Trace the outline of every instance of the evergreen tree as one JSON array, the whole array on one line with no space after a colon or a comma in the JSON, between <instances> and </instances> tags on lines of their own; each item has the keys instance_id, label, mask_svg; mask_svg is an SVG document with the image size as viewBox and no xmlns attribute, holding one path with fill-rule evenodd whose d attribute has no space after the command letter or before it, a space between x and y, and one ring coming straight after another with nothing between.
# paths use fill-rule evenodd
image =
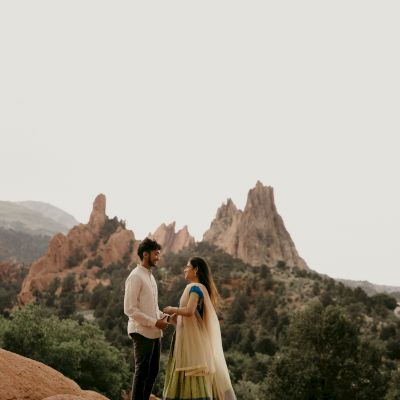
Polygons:
<instances>
[{"instance_id":1,"label":"evergreen tree","mask_svg":"<svg viewBox=\"0 0 400 400\"><path fill-rule=\"evenodd\" d=\"M380 370L382 366L382 354L370 344L360 340L357 326L347 319L340 307L334 306L323 307L322 303L315 303L303 312L298 314L289 329L289 340L285 349L273 362L267 378L267 392L270 400L305 400L309 399L322 400L337 400L354 398L361 400L381 400L386 393L388 377Z\"/></svg>"}]
</instances>

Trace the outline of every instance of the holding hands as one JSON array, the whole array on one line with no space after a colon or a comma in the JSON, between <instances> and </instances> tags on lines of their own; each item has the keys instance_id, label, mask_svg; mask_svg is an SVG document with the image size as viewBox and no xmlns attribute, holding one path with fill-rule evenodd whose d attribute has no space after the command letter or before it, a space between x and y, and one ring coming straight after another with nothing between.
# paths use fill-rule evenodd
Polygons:
<instances>
[{"instance_id":1,"label":"holding hands","mask_svg":"<svg viewBox=\"0 0 400 400\"><path fill-rule=\"evenodd\" d=\"M163 330L169 325L167 324L173 324L175 325L177 321L177 307L172 307L168 306L163 309L163 313L168 315L165 315L157 321L155 326L160 329Z\"/></svg>"},{"instance_id":2,"label":"holding hands","mask_svg":"<svg viewBox=\"0 0 400 400\"><path fill-rule=\"evenodd\" d=\"M166 306L163 310L164 313L169 315L170 316L168 320L169 323L172 324L176 325L177 319L177 307Z\"/></svg>"},{"instance_id":3,"label":"holding hands","mask_svg":"<svg viewBox=\"0 0 400 400\"><path fill-rule=\"evenodd\" d=\"M157 320L155 325L158 329L163 330L168 326L168 321L167 317L169 316L165 316Z\"/></svg>"},{"instance_id":4,"label":"holding hands","mask_svg":"<svg viewBox=\"0 0 400 400\"><path fill-rule=\"evenodd\" d=\"M178 308L175 307L168 306L164 308L163 311L166 314L171 315L175 313L176 313L176 309Z\"/></svg>"}]
</instances>

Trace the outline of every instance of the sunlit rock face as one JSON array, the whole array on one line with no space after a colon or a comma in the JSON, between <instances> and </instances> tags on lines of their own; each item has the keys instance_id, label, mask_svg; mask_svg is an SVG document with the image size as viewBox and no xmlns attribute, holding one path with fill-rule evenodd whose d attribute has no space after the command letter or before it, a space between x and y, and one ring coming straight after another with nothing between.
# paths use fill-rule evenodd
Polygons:
<instances>
[{"instance_id":1,"label":"sunlit rock face","mask_svg":"<svg viewBox=\"0 0 400 400\"><path fill-rule=\"evenodd\" d=\"M160 225L154 233L150 235L153 239L157 241L162 247L162 253L169 253L167 252L177 253L183 249L195 243L195 239L189 233L187 226L185 226L177 232L175 230L175 222L168 225L164 224Z\"/></svg>"},{"instance_id":2,"label":"sunlit rock face","mask_svg":"<svg viewBox=\"0 0 400 400\"><path fill-rule=\"evenodd\" d=\"M72 228L67 235L60 233L53 236L49 243L47 252L31 265L29 272L22 284L21 290L17 300L21 306L35 300L35 291L41 292L47 290L52 282L56 279L62 280L69 274L74 274L76 290L92 291L100 283L106 286L109 282L100 278L97 273L100 269L114 263L122 262L129 263L136 261L135 248L137 249L137 242L132 231L125 229L124 225L115 218L111 220L106 216L106 197L102 193L96 197L88 224L80 224Z\"/></svg>"},{"instance_id":3,"label":"sunlit rock face","mask_svg":"<svg viewBox=\"0 0 400 400\"><path fill-rule=\"evenodd\" d=\"M272 267L282 262L291 267L297 267L303 269L308 269L304 260L300 257L290 236L284 225L282 218L278 213L275 205L273 187L264 186L261 182L257 182L256 186L249 191L244 211L238 209L230 199L218 209L217 214L209 229L203 236L203 240L214 244L233 256L241 259L250 265L257 266L265 264Z\"/></svg>"}]
</instances>

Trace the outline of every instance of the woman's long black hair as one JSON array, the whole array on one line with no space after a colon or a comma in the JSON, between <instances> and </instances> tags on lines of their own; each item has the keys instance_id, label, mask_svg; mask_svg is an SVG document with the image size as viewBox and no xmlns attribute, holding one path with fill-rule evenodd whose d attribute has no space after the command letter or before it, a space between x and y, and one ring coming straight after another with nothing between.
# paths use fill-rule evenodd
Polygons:
<instances>
[{"instance_id":1,"label":"woman's long black hair","mask_svg":"<svg viewBox=\"0 0 400 400\"><path fill-rule=\"evenodd\" d=\"M207 263L203 258L199 257L193 257L188 261L192 267L197 269L197 276L201 284L203 284L207 289L212 303L217 310L220 296L218 292L217 288L213 279L211 271Z\"/></svg>"}]
</instances>

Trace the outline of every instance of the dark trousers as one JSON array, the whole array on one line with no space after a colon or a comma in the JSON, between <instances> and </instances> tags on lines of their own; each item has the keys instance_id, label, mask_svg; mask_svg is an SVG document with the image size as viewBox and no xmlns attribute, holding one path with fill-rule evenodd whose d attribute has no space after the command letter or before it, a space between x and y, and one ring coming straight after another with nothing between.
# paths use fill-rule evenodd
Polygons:
<instances>
[{"instance_id":1,"label":"dark trousers","mask_svg":"<svg viewBox=\"0 0 400 400\"><path fill-rule=\"evenodd\" d=\"M152 391L155 380L159 371L160 351L160 339L149 339L137 333L130 334L133 340L135 363L135 371L133 379L131 400L148 400Z\"/></svg>"}]
</instances>

